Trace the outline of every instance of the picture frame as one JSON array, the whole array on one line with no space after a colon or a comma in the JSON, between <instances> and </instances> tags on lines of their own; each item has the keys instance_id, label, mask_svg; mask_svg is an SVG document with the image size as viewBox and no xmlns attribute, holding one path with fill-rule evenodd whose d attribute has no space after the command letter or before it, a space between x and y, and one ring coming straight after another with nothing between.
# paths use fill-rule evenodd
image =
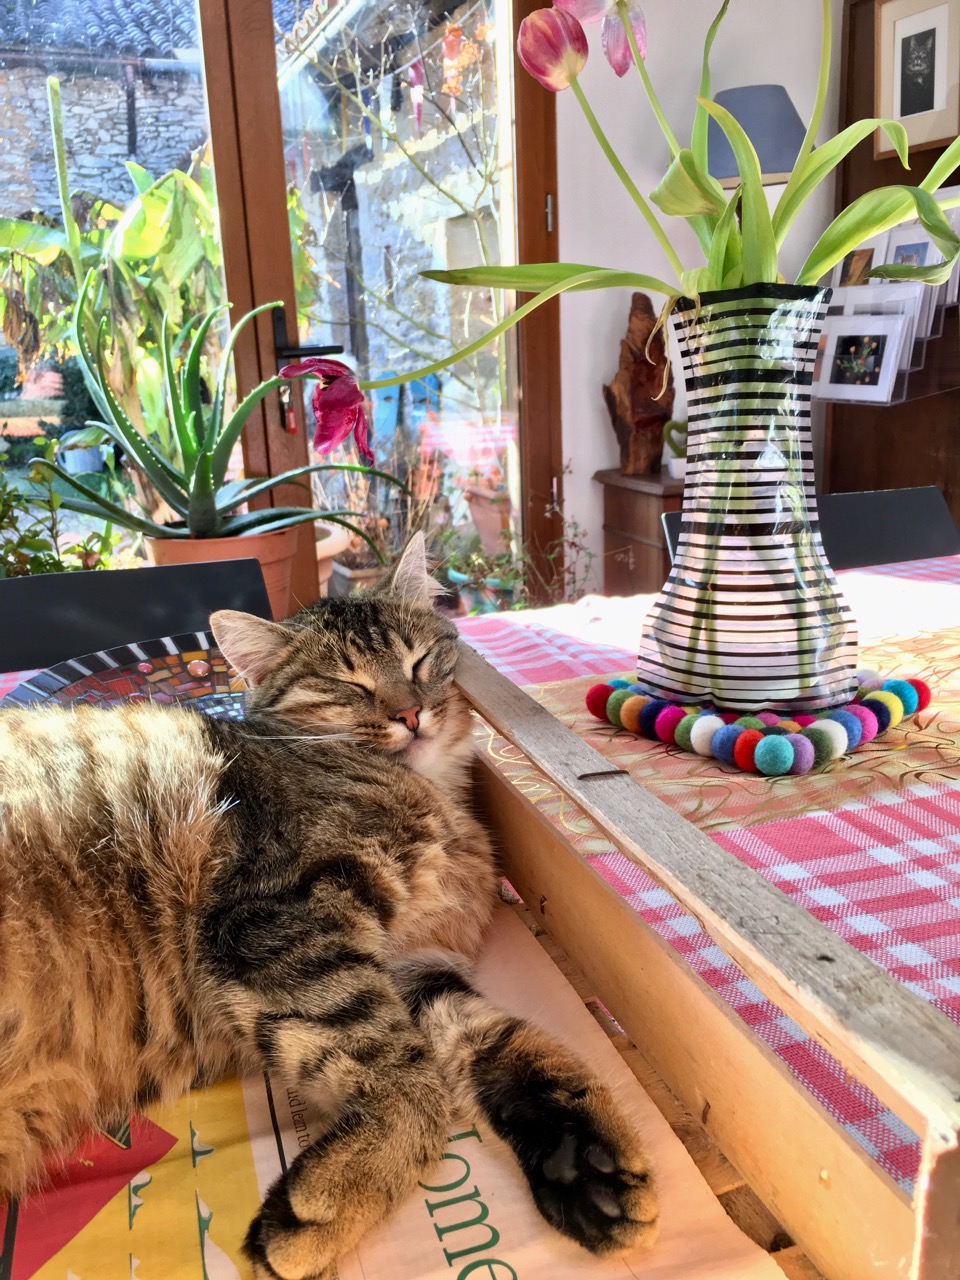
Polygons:
<instances>
[{"instance_id":1,"label":"picture frame","mask_svg":"<svg viewBox=\"0 0 960 1280\"><path fill-rule=\"evenodd\" d=\"M929 266L942 261L942 254L929 235L918 222L897 225L889 231L886 252L886 262L893 265ZM928 287L923 292L917 327L917 337L926 338L931 336L934 314L938 298L938 288Z\"/></svg>"},{"instance_id":2,"label":"picture frame","mask_svg":"<svg viewBox=\"0 0 960 1280\"><path fill-rule=\"evenodd\" d=\"M906 129L910 151L946 145L960 134L960 0L877 0L875 15L875 116L898 120ZM874 155L877 159L897 155L887 136L878 129L874 135Z\"/></svg>"},{"instance_id":3,"label":"picture frame","mask_svg":"<svg viewBox=\"0 0 960 1280\"><path fill-rule=\"evenodd\" d=\"M901 369L908 370L912 367L913 350L917 336L918 322L923 308L925 295L932 287L919 282L905 281L877 281L869 291L851 290L846 297L845 316L859 316L858 324L867 324L869 316L902 315L905 323L902 337L899 364Z\"/></svg>"},{"instance_id":4,"label":"picture frame","mask_svg":"<svg viewBox=\"0 0 960 1280\"><path fill-rule=\"evenodd\" d=\"M891 400L900 363L905 321L904 315L858 316L832 318L825 326L827 340L815 392L819 398L867 403L885 403Z\"/></svg>"},{"instance_id":5,"label":"picture frame","mask_svg":"<svg viewBox=\"0 0 960 1280\"><path fill-rule=\"evenodd\" d=\"M849 253L834 267L831 282L834 289L866 286L875 283L866 277L866 272L887 261L886 256L889 232L882 232L864 241Z\"/></svg>"}]
</instances>

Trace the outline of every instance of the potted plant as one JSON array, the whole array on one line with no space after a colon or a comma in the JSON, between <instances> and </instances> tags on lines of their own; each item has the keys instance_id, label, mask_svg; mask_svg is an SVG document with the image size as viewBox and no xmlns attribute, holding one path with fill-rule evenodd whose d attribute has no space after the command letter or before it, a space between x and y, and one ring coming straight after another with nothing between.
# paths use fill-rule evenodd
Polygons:
<instances>
[{"instance_id":1,"label":"potted plant","mask_svg":"<svg viewBox=\"0 0 960 1280\"><path fill-rule=\"evenodd\" d=\"M172 518L165 523L130 510L99 493L49 459L42 464L58 475L68 488L62 500L63 508L104 519L143 536L149 561L162 564L251 557L260 560L274 615L283 618L289 610L289 585L298 524L323 520L331 546L342 543L337 526L365 538L346 510L319 511L302 507L278 507L241 511L241 507L279 485L294 482L311 473L325 471L368 471L386 481L400 483L385 473L352 464L321 463L302 466L268 478L227 479L230 456L255 405L289 379L281 374L261 382L230 412L227 405L230 359L240 331L252 317L277 304L271 303L247 313L229 333L215 386L209 393L202 369L203 344L212 325L225 308L220 306L199 319L178 370L172 355L174 339L164 318L161 335L165 401L177 447L177 461L171 462L136 428L114 392L107 373L106 318L100 319L93 345L87 335L86 303L93 272L85 278L74 313L73 334L84 378L101 417L97 425L110 440L120 445L169 509Z\"/></svg>"},{"instance_id":2,"label":"potted plant","mask_svg":"<svg viewBox=\"0 0 960 1280\"><path fill-rule=\"evenodd\" d=\"M43 446L41 456L32 458L28 475L18 480L7 471L8 443L0 438L0 578L107 568L118 555L122 561L123 553L118 551L119 535L109 527L82 536L63 530L60 521L61 497L54 487L52 473L38 464L55 456L58 446L56 439L37 441Z\"/></svg>"},{"instance_id":3,"label":"potted plant","mask_svg":"<svg viewBox=\"0 0 960 1280\"><path fill-rule=\"evenodd\" d=\"M685 478L686 470L687 424L686 420L669 419L663 426L663 437L664 443L669 452L667 459L667 469L672 479L681 480Z\"/></svg>"}]
</instances>

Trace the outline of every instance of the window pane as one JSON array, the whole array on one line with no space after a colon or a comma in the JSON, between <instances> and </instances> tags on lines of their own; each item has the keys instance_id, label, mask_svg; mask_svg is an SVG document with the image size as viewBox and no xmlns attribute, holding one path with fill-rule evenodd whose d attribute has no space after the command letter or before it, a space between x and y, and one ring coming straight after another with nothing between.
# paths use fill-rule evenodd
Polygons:
<instances>
[{"instance_id":1,"label":"window pane","mask_svg":"<svg viewBox=\"0 0 960 1280\"><path fill-rule=\"evenodd\" d=\"M159 339L164 314L174 333L191 317L221 303L224 293L197 19L194 3L172 0L33 0L4 6L0 43L0 296L4 342L0 349L0 427L7 443L7 474L21 475L36 432L61 439L60 462L105 493L130 501L131 488L161 519L166 513L132 473L117 471L112 446L70 448L71 435L93 412L76 365L70 327L79 281L90 267L97 271L92 292L96 315L107 317L113 385L134 420L167 457L176 460L177 448L163 404ZM48 80L59 81L68 220L76 226L76 243L71 250L58 183ZM64 530L100 527L96 521L61 512Z\"/></svg>"},{"instance_id":2,"label":"window pane","mask_svg":"<svg viewBox=\"0 0 960 1280\"><path fill-rule=\"evenodd\" d=\"M421 278L420 271L515 261L509 87L511 56L504 56L505 7L470 3L457 7L404 1L388 5L356 0L291 22L288 4L274 0L275 19L281 35L279 72L301 342L341 345L362 379L378 380L423 368L479 337L503 316L504 295L487 289L450 287ZM343 505L372 504L370 529L388 553L398 550L414 527L425 527L434 552L476 579L503 579L485 595L501 605L514 575L519 497L513 349L509 338L410 384L369 392L377 462L407 479L415 498L399 501L389 489L369 494L355 484Z\"/></svg>"}]
</instances>

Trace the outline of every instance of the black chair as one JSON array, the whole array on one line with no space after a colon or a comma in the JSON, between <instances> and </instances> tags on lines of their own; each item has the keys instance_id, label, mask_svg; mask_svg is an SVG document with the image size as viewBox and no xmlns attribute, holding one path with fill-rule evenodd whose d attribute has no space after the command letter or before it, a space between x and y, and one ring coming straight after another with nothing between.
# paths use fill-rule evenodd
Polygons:
<instances>
[{"instance_id":1,"label":"black chair","mask_svg":"<svg viewBox=\"0 0 960 1280\"><path fill-rule=\"evenodd\" d=\"M224 608L243 610L268 619L272 616L259 562L254 559L123 570L65 572L0 580L0 670L11 671L49 666L67 659L136 641L207 630L210 612Z\"/></svg>"},{"instance_id":2,"label":"black chair","mask_svg":"<svg viewBox=\"0 0 960 1280\"><path fill-rule=\"evenodd\" d=\"M956 554L960 554L960 535L941 491L936 485L908 488L819 495L817 499L821 537L828 560L834 569L847 569ZM661 519L665 539L671 562L675 559L682 512L663 512Z\"/></svg>"}]
</instances>

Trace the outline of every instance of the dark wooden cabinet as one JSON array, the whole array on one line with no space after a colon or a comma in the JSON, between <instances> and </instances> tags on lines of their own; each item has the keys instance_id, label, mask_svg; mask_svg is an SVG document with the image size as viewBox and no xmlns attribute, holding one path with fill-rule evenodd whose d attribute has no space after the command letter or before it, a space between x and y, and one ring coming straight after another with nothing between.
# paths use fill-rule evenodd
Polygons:
<instances>
[{"instance_id":1,"label":"dark wooden cabinet","mask_svg":"<svg viewBox=\"0 0 960 1280\"><path fill-rule=\"evenodd\" d=\"M827 492L858 491L934 484L941 487L955 521L960 522L960 323L956 307L946 313L943 335L927 344L925 369L911 375L906 400L896 405L832 404L827 407L824 465L821 486ZM874 26L877 6L873 0L846 0L840 115L840 126L874 115ZM837 202L840 209L868 190L892 184L919 182L942 154L942 147L910 151L910 172L905 171L896 157L875 159L870 141L864 141L845 158L838 170ZM948 184L960 182L960 170L947 179Z\"/></svg>"},{"instance_id":2,"label":"dark wooden cabinet","mask_svg":"<svg viewBox=\"0 0 960 1280\"><path fill-rule=\"evenodd\" d=\"M670 561L661 525L662 512L680 510L684 483L670 479L667 473L647 476L627 476L614 469L596 472L593 478L604 486L604 563L603 586L605 595L623 595L659 591L669 573Z\"/></svg>"}]
</instances>

